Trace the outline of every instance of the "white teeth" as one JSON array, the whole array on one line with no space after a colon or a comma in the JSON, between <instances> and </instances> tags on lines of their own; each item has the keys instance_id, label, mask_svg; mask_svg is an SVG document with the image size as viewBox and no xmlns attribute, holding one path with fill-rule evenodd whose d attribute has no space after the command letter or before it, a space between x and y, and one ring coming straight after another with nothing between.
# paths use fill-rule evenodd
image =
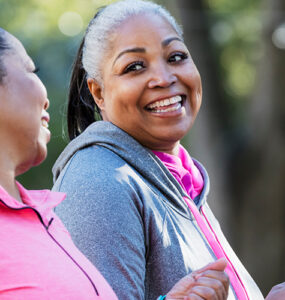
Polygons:
<instances>
[{"instance_id":1,"label":"white teeth","mask_svg":"<svg viewBox=\"0 0 285 300\"><path fill-rule=\"evenodd\" d=\"M166 99L164 102L165 105L167 105L171 104L170 99Z\"/></svg>"},{"instance_id":2,"label":"white teeth","mask_svg":"<svg viewBox=\"0 0 285 300\"><path fill-rule=\"evenodd\" d=\"M43 127L48 128L49 127L48 122L44 119L41 120L42 124Z\"/></svg>"},{"instance_id":3,"label":"white teeth","mask_svg":"<svg viewBox=\"0 0 285 300\"><path fill-rule=\"evenodd\" d=\"M148 104L148 108L153 109L158 107L162 107L167 106L171 104L177 103L182 101L182 97L178 95L179 96L175 96L167 99L157 101L149 105ZM169 111L166 109L165 109L165 110Z\"/></svg>"},{"instance_id":4,"label":"white teeth","mask_svg":"<svg viewBox=\"0 0 285 300\"><path fill-rule=\"evenodd\" d=\"M181 108L181 103L177 103L174 107L163 109L158 109L153 112L161 113L168 112L169 112L177 110Z\"/></svg>"}]
</instances>

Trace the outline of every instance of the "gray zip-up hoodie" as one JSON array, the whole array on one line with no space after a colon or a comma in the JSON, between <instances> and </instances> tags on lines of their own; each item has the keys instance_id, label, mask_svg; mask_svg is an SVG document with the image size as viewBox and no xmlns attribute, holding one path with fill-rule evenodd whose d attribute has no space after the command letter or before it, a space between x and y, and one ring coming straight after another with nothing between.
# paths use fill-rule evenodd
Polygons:
<instances>
[{"instance_id":1,"label":"gray zip-up hoodie","mask_svg":"<svg viewBox=\"0 0 285 300\"><path fill-rule=\"evenodd\" d=\"M69 230L75 243L96 266L114 289L120 300L149 299L153 300L169 291L177 281L192 271L202 267L217 259L210 245L182 197L189 197L161 161L150 151L141 145L125 132L109 122L100 121L92 124L78 137L69 144L57 160L53 169L55 183L53 190L67 192L67 199L55 210ZM202 208L215 235L240 278L250 299L255 300L264 299L258 288L233 251L224 236L206 201L209 190L208 176L202 165L195 161L204 179L204 188L196 203L198 210ZM231 285L228 299L237 299L235 292Z\"/></svg>"}]
</instances>

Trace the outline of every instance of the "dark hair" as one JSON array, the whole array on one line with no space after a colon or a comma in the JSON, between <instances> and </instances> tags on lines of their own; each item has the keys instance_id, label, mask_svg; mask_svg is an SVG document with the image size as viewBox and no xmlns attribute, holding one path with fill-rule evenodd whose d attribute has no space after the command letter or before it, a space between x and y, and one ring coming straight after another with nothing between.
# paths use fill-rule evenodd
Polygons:
<instances>
[{"instance_id":1,"label":"dark hair","mask_svg":"<svg viewBox=\"0 0 285 300\"><path fill-rule=\"evenodd\" d=\"M87 73L83 67L82 62L82 56L85 39L84 36L80 45L72 68L72 72L69 89L68 102L67 114L68 132L70 140L74 139L84 131L89 125L98 120L102 119L99 108L96 104L89 90L87 83ZM94 16L93 20L97 17L104 8L102 6Z\"/></svg>"},{"instance_id":2,"label":"dark hair","mask_svg":"<svg viewBox=\"0 0 285 300\"><path fill-rule=\"evenodd\" d=\"M4 29L0 28L0 84L2 83L3 79L3 78L6 74L6 72L2 59L3 56L5 51L9 49L10 49L10 47L7 42L5 38L6 32Z\"/></svg>"}]
</instances>

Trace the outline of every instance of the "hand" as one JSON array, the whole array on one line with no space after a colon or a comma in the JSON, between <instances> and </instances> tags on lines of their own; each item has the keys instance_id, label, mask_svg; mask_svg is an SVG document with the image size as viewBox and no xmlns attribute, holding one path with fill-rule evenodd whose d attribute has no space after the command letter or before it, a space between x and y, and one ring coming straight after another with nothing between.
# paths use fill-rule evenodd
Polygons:
<instances>
[{"instance_id":1,"label":"hand","mask_svg":"<svg viewBox=\"0 0 285 300\"><path fill-rule=\"evenodd\" d=\"M229 286L229 279L227 275L224 271L227 265L227 262L225 258L221 258L221 259L209 264L202 268L193 272L186 276L176 283L166 296L166 300L222 300L227 299ZM275 300L274 298L269 300Z\"/></svg>"},{"instance_id":2,"label":"hand","mask_svg":"<svg viewBox=\"0 0 285 300\"><path fill-rule=\"evenodd\" d=\"M282 283L277 285L272 288L268 295L265 299L266 300L284 300L285 298L285 282Z\"/></svg>"}]
</instances>

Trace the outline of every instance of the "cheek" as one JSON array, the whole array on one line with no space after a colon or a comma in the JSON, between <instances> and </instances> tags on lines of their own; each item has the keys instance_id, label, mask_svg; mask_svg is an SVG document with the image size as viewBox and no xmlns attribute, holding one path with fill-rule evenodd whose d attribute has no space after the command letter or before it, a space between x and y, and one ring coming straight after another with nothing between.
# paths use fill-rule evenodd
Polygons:
<instances>
[{"instance_id":1,"label":"cheek","mask_svg":"<svg viewBox=\"0 0 285 300\"><path fill-rule=\"evenodd\" d=\"M41 80L37 77L36 76L34 80L31 80L31 84L30 88L31 90L39 100L39 101L44 102L47 97L47 94L46 89Z\"/></svg>"},{"instance_id":2,"label":"cheek","mask_svg":"<svg viewBox=\"0 0 285 300\"><path fill-rule=\"evenodd\" d=\"M195 90L201 92L201 80L200 75L198 71L195 66L191 66L193 67L188 68L186 72L185 73L184 79L186 84L187 84L190 89Z\"/></svg>"},{"instance_id":3,"label":"cheek","mask_svg":"<svg viewBox=\"0 0 285 300\"><path fill-rule=\"evenodd\" d=\"M105 107L106 111L115 113L118 112L130 111L138 105L140 97L141 91L139 87L138 83L134 82L134 80L125 80L122 82L118 82L118 83L107 86L105 90L109 92L104 95Z\"/></svg>"}]
</instances>

